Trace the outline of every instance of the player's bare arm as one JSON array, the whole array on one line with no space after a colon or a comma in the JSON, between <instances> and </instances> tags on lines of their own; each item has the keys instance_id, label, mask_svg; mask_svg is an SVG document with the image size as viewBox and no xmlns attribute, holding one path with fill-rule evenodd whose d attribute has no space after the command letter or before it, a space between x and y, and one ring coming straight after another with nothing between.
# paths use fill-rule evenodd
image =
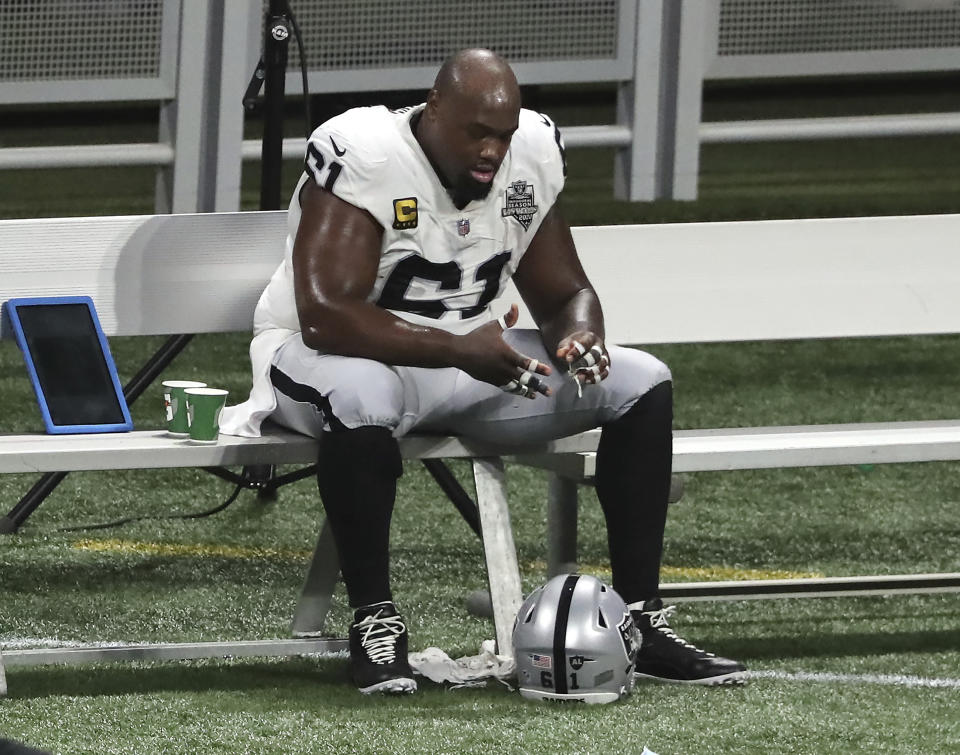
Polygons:
<instances>
[{"instance_id":1,"label":"player's bare arm","mask_svg":"<svg viewBox=\"0 0 960 755\"><path fill-rule=\"evenodd\" d=\"M544 219L514 275L514 281L539 328L546 348L555 354L558 361L572 371L581 383L597 383L609 374L610 358L604 343L604 324L600 301L580 263L570 229L556 203Z\"/></svg>"},{"instance_id":2,"label":"player's bare arm","mask_svg":"<svg viewBox=\"0 0 960 755\"><path fill-rule=\"evenodd\" d=\"M529 367L530 359L509 347L502 339L502 326L496 322L491 322L465 335L457 336L439 329L409 323L367 300L375 282L382 240L382 228L369 213L308 182L300 194L302 217L294 244L293 257L295 295L304 344L319 351L372 359L389 364L435 368L458 367L477 379L500 386L518 378ZM548 375L549 367L541 364L536 372Z\"/></svg>"}]
</instances>

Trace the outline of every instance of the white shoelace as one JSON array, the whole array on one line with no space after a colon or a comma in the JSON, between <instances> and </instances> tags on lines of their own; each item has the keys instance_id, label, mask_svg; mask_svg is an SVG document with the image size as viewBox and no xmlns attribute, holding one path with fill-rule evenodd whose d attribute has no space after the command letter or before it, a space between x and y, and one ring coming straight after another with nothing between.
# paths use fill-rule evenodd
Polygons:
<instances>
[{"instance_id":1,"label":"white shoelace","mask_svg":"<svg viewBox=\"0 0 960 755\"><path fill-rule=\"evenodd\" d=\"M365 617L355 625L361 632L361 645L369 657L374 663L381 664L392 663L396 657L396 638L406 630L401 616L393 616L381 617L384 608L376 613Z\"/></svg>"},{"instance_id":2,"label":"white shoelace","mask_svg":"<svg viewBox=\"0 0 960 755\"><path fill-rule=\"evenodd\" d=\"M678 636L669 625L668 620L676 611L676 606L671 605L655 611L644 611L643 613L649 617L651 628L656 629L664 635L679 644L690 649L708 656L713 656L714 654L703 651L691 643Z\"/></svg>"}]
</instances>

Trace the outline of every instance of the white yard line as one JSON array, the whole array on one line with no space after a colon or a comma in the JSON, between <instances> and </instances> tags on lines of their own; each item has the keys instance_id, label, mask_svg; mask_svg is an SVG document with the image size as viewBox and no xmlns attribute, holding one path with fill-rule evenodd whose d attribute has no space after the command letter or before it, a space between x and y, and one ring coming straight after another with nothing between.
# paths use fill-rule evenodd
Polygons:
<instances>
[{"instance_id":1,"label":"white yard line","mask_svg":"<svg viewBox=\"0 0 960 755\"><path fill-rule=\"evenodd\" d=\"M66 640L61 640L54 638L20 637L0 637L0 651L8 651L28 649L51 648L96 647L116 647L126 644L121 642L111 642L93 641L89 642Z\"/></svg>"},{"instance_id":2,"label":"white yard line","mask_svg":"<svg viewBox=\"0 0 960 755\"><path fill-rule=\"evenodd\" d=\"M755 670L746 672L749 680L762 680L767 679L796 682L838 683L849 684L866 684L920 688L960 689L960 678L934 678L895 674L861 674L822 672L789 672L774 670ZM123 646L123 642L84 642L59 640L54 638L22 637L0 637L0 651L41 648L100 647L105 648Z\"/></svg>"},{"instance_id":3,"label":"white yard line","mask_svg":"<svg viewBox=\"0 0 960 755\"><path fill-rule=\"evenodd\" d=\"M748 679L773 679L789 681L831 683L872 684L894 686L960 689L960 679L946 678L930 678L907 675L871 674L853 674L822 672L786 672L771 670L748 671Z\"/></svg>"}]
</instances>

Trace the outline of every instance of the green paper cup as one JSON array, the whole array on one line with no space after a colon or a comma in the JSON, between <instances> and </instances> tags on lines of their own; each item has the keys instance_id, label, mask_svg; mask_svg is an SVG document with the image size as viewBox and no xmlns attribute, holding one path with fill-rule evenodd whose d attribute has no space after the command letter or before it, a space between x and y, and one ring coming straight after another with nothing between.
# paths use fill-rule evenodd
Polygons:
<instances>
[{"instance_id":1,"label":"green paper cup","mask_svg":"<svg viewBox=\"0 0 960 755\"><path fill-rule=\"evenodd\" d=\"M189 422L184 391L189 388L199 388L206 387L206 383L194 381L180 380L168 380L162 382L166 417L166 422L168 434L175 437L187 437L189 433Z\"/></svg>"},{"instance_id":2,"label":"green paper cup","mask_svg":"<svg viewBox=\"0 0 960 755\"><path fill-rule=\"evenodd\" d=\"M220 414L225 405L228 390L207 387L185 388L186 403L189 422L189 441L199 443L216 443L219 435L219 422Z\"/></svg>"}]
</instances>

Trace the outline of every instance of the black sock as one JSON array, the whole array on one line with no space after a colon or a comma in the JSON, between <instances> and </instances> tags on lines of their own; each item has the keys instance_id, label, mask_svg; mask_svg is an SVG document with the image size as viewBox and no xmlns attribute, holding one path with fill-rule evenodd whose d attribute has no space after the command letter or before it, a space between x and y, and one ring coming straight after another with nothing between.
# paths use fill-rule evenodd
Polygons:
<instances>
[{"instance_id":1,"label":"black sock","mask_svg":"<svg viewBox=\"0 0 960 755\"><path fill-rule=\"evenodd\" d=\"M659 384L643 396L620 418L604 426L598 448L595 480L597 493L607 524L609 549L614 588L628 604L656 597L659 592L659 576L672 467L672 383L668 381Z\"/></svg>"},{"instance_id":2,"label":"black sock","mask_svg":"<svg viewBox=\"0 0 960 755\"><path fill-rule=\"evenodd\" d=\"M351 607L392 600L389 580L389 532L396 491L396 481L402 473L402 463L397 442L386 427L368 426L355 429L324 433L320 441L317 477L319 490L337 548L341 570Z\"/></svg>"}]
</instances>

